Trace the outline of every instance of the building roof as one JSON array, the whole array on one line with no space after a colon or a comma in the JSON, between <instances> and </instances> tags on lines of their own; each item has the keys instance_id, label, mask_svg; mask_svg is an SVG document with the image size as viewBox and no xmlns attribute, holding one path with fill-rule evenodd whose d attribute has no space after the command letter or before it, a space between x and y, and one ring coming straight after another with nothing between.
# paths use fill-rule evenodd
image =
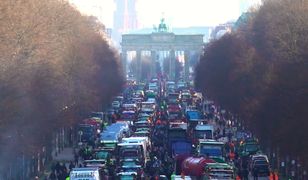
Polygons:
<instances>
[{"instance_id":1,"label":"building roof","mask_svg":"<svg viewBox=\"0 0 308 180\"><path fill-rule=\"evenodd\" d=\"M213 27L188 27L184 28L172 28L171 32L174 32L172 33L182 35L199 34L209 34L211 28ZM141 29L129 31L129 34L149 34L153 32L154 31L153 28L145 28Z\"/></svg>"}]
</instances>

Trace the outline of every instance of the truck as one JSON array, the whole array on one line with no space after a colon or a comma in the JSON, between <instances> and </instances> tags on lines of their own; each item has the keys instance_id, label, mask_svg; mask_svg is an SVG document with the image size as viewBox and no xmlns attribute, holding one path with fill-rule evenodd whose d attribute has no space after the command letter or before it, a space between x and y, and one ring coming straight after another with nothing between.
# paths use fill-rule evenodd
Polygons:
<instances>
[{"instance_id":1,"label":"truck","mask_svg":"<svg viewBox=\"0 0 308 180\"><path fill-rule=\"evenodd\" d=\"M100 134L100 138L101 148L105 148L104 149L109 151L114 154L116 151L117 144L121 141L123 137L129 136L130 132L129 126L127 122L116 122L106 127L104 131Z\"/></svg>"},{"instance_id":2,"label":"truck","mask_svg":"<svg viewBox=\"0 0 308 180\"><path fill-rule=\"evenodd\" d=\"M118 151L119 158L118 160L119 162L129 160L135 160L139 162L141 166L146 164L147 151L146 153L146 142L144 141L141 142L133 143L127 142L118 144L118 148L119 152Z\"/></svg>"},{"instance_id":3,"label":"truck","mask_svg":"<svg viewBox=\"0 0 308 180\"><path fill-rule=\"evenodd\" d=\"M167 81L166 83L166 87L165 88L167 92L174 91L176 89L175 82L173 81Z\"/></svg>"},{"instance_id":4,"label":"truck","mask_svg":"<svg viewBox=\"0 0 308 180\"><path fill-rule=\"evenodd\" d=\"M181 168L181 174L183 173L193 178L194 179L203 179L208 180L213 179L230 180L234 180L235 178L235 174L234 167L226 163L219 163L212 159L207 157L200 156L198 157L188 157L182 161Z\"/></svg>"},{"instance_id":5,"label":"truck","mask_svg":"<svg viewBox=\"0 0 308 180\"><path fill-rule=\"evenodd\" d=\"M182 104L185 104L185 107L189 105L192 105L192 97L190 93L191 92L182 92L180 95L182 102Z\"/></svg>"},{"instance_id":6,"label":"truck","mask_svg":"<svg viewBox=\"0 0 308 180\"><path fill-rule=\"evenodd\" d=\"M150 82L148 85L148 89L151 90L156 91L157 92L159 88L158 83L156 82Z\"/></svg>"},{"instance_id":7,"label":"truck","mask_svg":"<svg viewBox=\"0 0 308 180\"><path fill-rule=\"evenodd\" d=\"M177 90L181 91L182 90L187 88L188 86L186 82L184 81L178 81L177 84Z\"/></svg>"},{"instance_id":8,"label":"truck","mask_svg":"<svg viewBox=\"0 0 308 180\"><path fill-rule=\"evenodd\" d=\"M88 124L79 124L78 127L79 142L82 143L94 144L95 143L96 133L97 133L96 128L95 126Z\"/></svg>"},{"instance_id":9,"label":"truck","mask_svg":"<svg viewBox=\"0 0 308 180\"><path fill-rule=\"evenodd\" d=\"M187 123L181 122L169 122L168 135L168 144L170 151L169 153L174 157L174 156L182 154L191 154L192 150L192 143L190 139L188 138L187 129Z\"/></svg>"},{"instance_id":10,"label":"truck","mask_svg":"<svg viewBox=\"0 0 308 180\"><path fill-rule=\"evenodd\" d=\"M90 168L73 168L71 172L70 173L70 180L85 180L83 179L92 180L100 180L101 178L101 173L99 168L97 167L92 167Z\"/></svg>"},{"instance_id":11,"label":"truck","mask_svg":"<svg viewBox=\"0 0 308 180\"><path fill-rule=\"evenodd\" d=\"M214 126L212 125L204 124L200 123L202 124L197 124L193 131L193 138L194 144L197 144L200 139L213 139L214 137Z\"/></svg>"},{"instance_id":12,"label":"truck","mask_svg":"<svg viewBox=\"0 0 308 180\"><path fill-rule=\"evenodd\" d=\"M226 163L207 163L205 167L205 174L204 179L208 180L213 179L233 180L235 179L235 172L234 167Z\"/></svg>"},{"instance_id":13,"label":"truck","mask_svg":"<svg viewBox=\"0 0 308 180\"><path fill-rule=\"evenodd\" d=\"M187 107L185 111L185 115L188 122L188 124L190 129L194 129L198 123L202 121L204 117L203 116L201 112L196 109L192 107Z\"/></svg>"},{"instance_id":14,"label":"truck","mask_svg":"<svg viewBox=\"0 0 308 180\"><path fill-rule=\"evenodd\" d=\"M169 104L172 103L170 104L175 103L179 103L180 101L180 94L178 93L168 93L167 98L167 103Z\"/></svg>"},{"instance_id":15,"label":"truck","mask_svg":"<svg viewBox=\"0 0 308 180\"><path fill-rule=\"evenodd\" d=\"M102 148L109 152L113 154L116 153L116 147L119 142L119 141L121 138L120 134L116 132L110 132L109 131L101 133L100 138L100 144L101 148Z\"/></svg>"},{"instance_id":16,"label":"truck","mask_svg":"<svg viewBox=\"0 0 308 180\"><path fill-rule=\"evenodd\" d=\"M91 117L93 118L87 118L82 121L84 125L85 124L94 126L96 132L99 133L100 133L100 129L103 122L103 120L100 120L102 119L95 117Z\"/></svg>"},{"instance_id":17,"label":"truck","mask_svg":"<svg viewBox=\"0 0 308 180\"><path fill-rule=\"evenodd\" d=\"M260 152L260 146L258 140L254 138L249 138L245 139L246 140L240 142L239 151L240 156L248 156L256 154L259 150Z\"/></svg>"},{"instance_id":18,"label":"truck","mask_svg":"<svg viewBox=\"0 0 308 180\"><path fill-rule=\"evenodd\" d=\"M174 159L175 161L175 165L174 170L175 168L175 174L181 174L182 170L182 166L183 162L186 158L191 157L191 154L179 154L181 155L176 155Z\"/></svg>"},{"instance_id":19,"label":"truck","mask_svg":"<svg viewBox=\"0 0 308 180\"><path fill-rule=\"evenodd\" d=\"M224 143L222 142L210 139L201 139L199 140L198 151L198 155L202 156L206 156L216 161L216 162L223 163L225 162L225 156L224 147Z\"/></svg>"},{"instance_id":20,"label":"truck","mask_svg":"<svg viewBox=\"0 0 308 180\"><path fill-rule=\"evenodd\" d=\"M105 117L105 113L103 112L91 112L90 117L91 118L98 118L102 120L102 122L105 118L103 117Z\"/></svg>"},{"instance_id":21,"label":"truck","mask_svg":"<svg viewBox=\"0 0 308 180\"><path fill-rule=\"evenodd\" d=\"M211 159L203 157L187 157L182 163L182 172L186 175L192 176L197 178L201 178L204 176L205 172L205 168L207 163L214 163L215 161Z\"/></svg>"},{"instance_id":22,"label":"truck","mask_svg":"<svg viewBox=\"0 0 308 180\"><path fill-rule=\"evenodd\" d=\"M136 111L131 110L127 111L123 111L121 115L120 120L117 121L121 121L128 122L131 126L135 120L136 122L137 116L137 115Z\"/></svg>"},{"instance_id":23,"label":"truck","mask_svg":"<svg viewBox=\"0 0 308 180\"><path fill-rule=\"evenodd\" d=\"M157 94L155 91L151 90L147 90L145 93L146 97L146 99L155 98L156 98Z\"/></svg>"},{"instance_id":24,"label":"truck","mask_svg":"<svg viewBox=\"0 0 308 180\"><path fill-rule=\"evenodd\" d=\"M150 115L153 115L155 111L156 107L156 106L155 102L145 101L147 102L142 102L141 105L141 112L146 113Z\"/></svg>"},{"instance_id":25,"label":"truck","mask_svg":"<svg viewBox=\"0 0 308 180\"><path fill-rule=\"evenodd\" d=\"M122 141L124 143L140 143L144 144L142 145L144 150L146 153L145 153L147 158L148 158L147 155L149 153L147 153L151 145L151 143L148 137L131 137L127 138L123 138Z\"/></svg>"}]
</instances>

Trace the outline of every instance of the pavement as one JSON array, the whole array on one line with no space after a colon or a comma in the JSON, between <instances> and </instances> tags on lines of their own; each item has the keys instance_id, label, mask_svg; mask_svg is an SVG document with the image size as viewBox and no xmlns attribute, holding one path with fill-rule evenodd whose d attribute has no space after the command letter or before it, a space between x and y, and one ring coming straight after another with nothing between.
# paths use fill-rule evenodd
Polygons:
<instances>
[{"instance_id":1,"label":"pavement","mask_svg":"<svg viewBox=\"0 0 308 180\"><path fill-rule=\"evenodd\" d=\"M51 164L54 162L61 162L65 163L68 168L69 161L74 161L74 149L70 147L66 148L65 147L62 151L57 154L56 154L55 150L53 153L52 151L52 155L53 161L46 165L47 168L46 169L40 177L40 180L44 180L48 177L51 172Z\"/></svg>"},{"instance_id":2,"label":"pavement","mask_svg":"<svg viewBox=\"0 0 308 180\"><path fill-rule=\"evenodd\" d=\"M61 150L61 152L57 154L54 152L52 153L53 161L57 161L66 162L74 161L74 149L69 147L70 148L64 148L62 152Z\"/></svg>"}]
</instances>

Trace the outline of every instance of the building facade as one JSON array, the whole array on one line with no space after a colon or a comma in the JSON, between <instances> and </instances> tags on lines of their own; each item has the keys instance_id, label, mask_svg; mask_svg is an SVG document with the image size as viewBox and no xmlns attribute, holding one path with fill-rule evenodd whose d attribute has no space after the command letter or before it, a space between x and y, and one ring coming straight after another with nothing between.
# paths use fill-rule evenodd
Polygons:
<instances>
[{"instance_id":1,"label":"building facade","mask_svg":"<svg viewBox=\"0 0 308 180\"><path fill-rule=\"evenodd\" d=\"M127 56L129 52L135 52L136 56L137 65L136 70L136 79L140 81L145 77L141 77L141 67L142 56L143 52L149 52L151 59L151 75L155 76L157 71L156 70L157 66L156 65L160 55L163 54L165 55L164 60L167 60L169 64L169 68L168 73L169 79L175 80L178 77L175 77L175 70L176 60L180 57L178 56L183 56L184 66L184 77L187 81L189 77L189 65L192 58L200 55L202 51L204 43L203 40L203 34L183 35L178 35L168 31L165 25L162 21L157 30L149 34L123 34L121 46L122 50L122 59L123 67L127 73L128 67L127 62Z\"/></svg>"}]
</instances>

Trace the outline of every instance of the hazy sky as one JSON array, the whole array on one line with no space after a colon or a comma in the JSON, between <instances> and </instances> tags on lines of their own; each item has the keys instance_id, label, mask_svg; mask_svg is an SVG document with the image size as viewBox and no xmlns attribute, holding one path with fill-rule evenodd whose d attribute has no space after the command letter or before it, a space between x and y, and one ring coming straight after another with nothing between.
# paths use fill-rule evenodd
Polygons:
<instances>
[{"instance_id":1,"label":"hazy sky","mask_svg":"<svg viewBox=\"0 0 308 180\"><path fill-rule=\"evenodd\" d=\"M158 24L161 17L164 16L168 24L172 27L204 26L209 25L215 25L236 19L238 18L242 9L240 2L247 2L244 4L254 4L261 0L138 0L137 9L139 20L139 24L143 27L151 27L155 24ZM84 13L97 16L107 27L112 27L113 23L113 13L116 8L112 0L69 0L74 3L78 9Z\"/></svg>"}]
</instances>

